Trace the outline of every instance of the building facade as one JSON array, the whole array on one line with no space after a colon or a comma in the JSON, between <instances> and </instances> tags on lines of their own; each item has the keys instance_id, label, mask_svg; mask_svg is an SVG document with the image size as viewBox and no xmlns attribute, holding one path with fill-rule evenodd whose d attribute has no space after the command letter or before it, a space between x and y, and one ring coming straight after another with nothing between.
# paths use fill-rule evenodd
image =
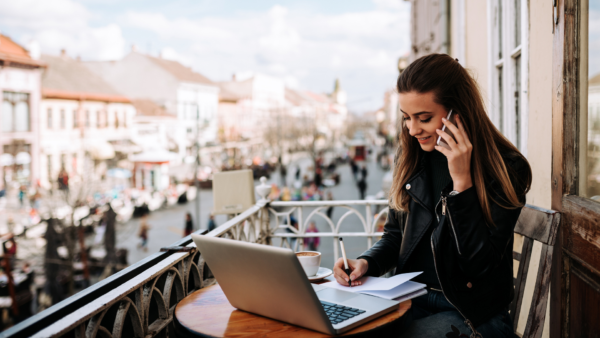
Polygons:
<instances>
[{"instance_id":1,"label":"building facade","mask_svg":"<svg viewBox=\"0 0 600 338\"><path fill-rule=\"evenodd\" d=\"M64 53L59 56L42 55L42 59L48 66L42 77L42 101L40 107L39 132L41 145L39 154L41 167L40 177L42 185L48 188L52 187L57 179L59 172L63 169L71 176L80 176L84 174L93 174L95 179L100 179L109 168L118 166L120 160L124 160L137 148L128 146L131 141L131 130L135 109L128 98L122 95L91 71L80 61L70 58Z\"/></svg>"},{"instance_id":2,"label":"building facade","mask_svg":"<svg viewBox=\"0 0 600 338\"><path fill-rule=\"evenodd\" d=\"M87 67L124 95L136 100L150 100L162 107L170 114L177 117L178 123L171 125L167 131L169 138L173 140L173 146L167 150L178 153L181 160L192 153L197 138L202 145L208 145L216 142L218 138L218 127L217 114L219 99L219 86L204 76L177 62L147 55L133 51L121 60L104 62L86 62Z\"/></svg>"},{"instance_id":3,"label":"building facade","mask_svg":"<svg viewBox=\"0 0 600 338\"><path fill-rule=\"evenodd\" d=\"M44 64L39 59L39 53L34 45L31 52L16 43L6 36L0 34L0 99L2 103L0 107L0 144L2 176L1 189L5 189L7 184L24 185L37 182L40 177L40 165L39 158L34 155L39 153L40 144L39 139L39 115L41 95L41 75L44 69Z\"/></svg>"}]
</instances>

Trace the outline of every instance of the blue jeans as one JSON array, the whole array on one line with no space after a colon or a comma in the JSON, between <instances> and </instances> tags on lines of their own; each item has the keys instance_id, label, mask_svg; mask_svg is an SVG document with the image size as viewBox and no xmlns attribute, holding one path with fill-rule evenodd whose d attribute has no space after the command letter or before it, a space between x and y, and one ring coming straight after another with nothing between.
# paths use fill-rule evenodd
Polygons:
<instances>
[{"instance_id":1,"label":"blue jeans","mask_svg":"<svg viewBox=\"0 0 600 338\"><path fill-rule=\"evenodd\" d=\"M412 306L410 311L407 315L412 316L412 320L403 332L400 337L404 338L423 337L446 337L446 333L451 332L451 324L459 329L461 333L471 336L472 332L465 323L465 319L445 297L442 292L429 290L427 294L416 298L412 300ZM507 309L475 328L483 338L495 338L516 337L513 330L513 324Z\"/></svg>"}]
</instances>

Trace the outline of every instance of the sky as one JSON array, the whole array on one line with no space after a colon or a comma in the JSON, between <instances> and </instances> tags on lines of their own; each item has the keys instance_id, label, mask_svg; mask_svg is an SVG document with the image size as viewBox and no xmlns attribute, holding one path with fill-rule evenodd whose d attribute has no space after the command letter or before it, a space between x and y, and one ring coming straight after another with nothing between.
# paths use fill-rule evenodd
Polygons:
<instances>
[{"instance_id":1,"label":"sky","mask_svg":"<svg viewBox=\"0 0 600 338\"><path fill-rule=\"evenodd\" d=\"M588 63L589 76L592 77L600 73L600 1L593 0L589 2L590 6L589 17L589 65Z\"/></svg>"},{"instance_id":2,"label":"sky","mask_svg":"<svg viewBox=\"0 0 600 338\"><path fill-rule=\"evenodd\" d=\"M70 57L79 57L83 60L112 60L121 58L129 53L133 44L138 51L179 61L215 81L229 80L234 73L256 72L282 78L290 88L331 93L336 77L348 94L348 107L352 112L362 113L382 107L384 92L393 88L398 74L397 58L408 54L410 44L409 27L410 4L403 0L304 0L300 1L232 0L175 0L171 1L113 0L0 0L0 33L9 36L26 47L33 41L39 43L42 53L56 55L64 48Z\"/></svg>"}]
</instances>

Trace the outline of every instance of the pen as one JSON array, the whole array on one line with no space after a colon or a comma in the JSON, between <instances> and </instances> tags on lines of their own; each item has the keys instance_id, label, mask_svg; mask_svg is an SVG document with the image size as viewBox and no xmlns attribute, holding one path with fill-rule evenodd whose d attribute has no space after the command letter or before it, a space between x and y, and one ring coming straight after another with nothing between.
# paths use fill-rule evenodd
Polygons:
<instances>
[{"instance_id":1,"label":"pen","mask_svg":"<svg viewBox=\"0 0 600 338\"><path fill-rule=\"evenodd\" d=\"M350 271L348 264L344 246L343 239L340 237L339 239L341 247L342 254L345 268L345 271L349 278L348 281L349 286L351 286Z\"/></svg>"}]
</instances>

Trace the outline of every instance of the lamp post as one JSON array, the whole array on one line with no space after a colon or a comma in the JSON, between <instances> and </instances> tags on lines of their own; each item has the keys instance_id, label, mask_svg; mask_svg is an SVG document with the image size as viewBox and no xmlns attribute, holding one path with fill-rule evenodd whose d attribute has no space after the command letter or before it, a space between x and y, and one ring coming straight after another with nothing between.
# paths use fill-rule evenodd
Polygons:
<instances>
[{"instance_id":1,"label":"lamp post","mask_svg":"<svg viewBox=\"0 0 600 338\"><path fill-rule=\"evenodd\" d=\"M196 135L195 139L196 157L194 175L195 185L197 190L195 202L196 220L196 227L195 225L196 230L200 230L200 217L201 219L200 210L200 183L198 178L198 174L200 163L200 145L199 141L200 119L200 114L198 104L196 104L197 111L196 114Z\"/></svg>"}]
</instances>

